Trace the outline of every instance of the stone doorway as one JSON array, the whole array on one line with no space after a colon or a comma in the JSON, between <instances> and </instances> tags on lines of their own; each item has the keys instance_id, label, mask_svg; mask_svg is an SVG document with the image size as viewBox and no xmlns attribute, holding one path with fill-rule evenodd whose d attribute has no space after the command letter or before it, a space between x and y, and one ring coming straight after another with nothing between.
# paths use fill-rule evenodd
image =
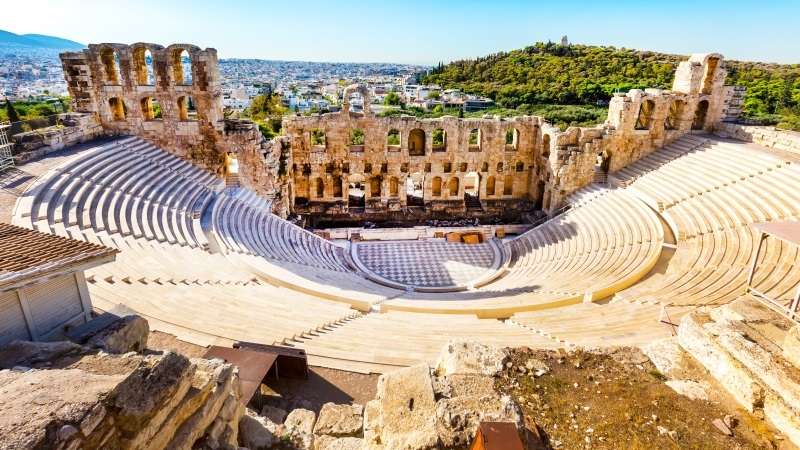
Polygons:
<instances>
[{"instance_id":1,"label":"stone doorway","mask_svg":"<svg viewBox=\"0 0 800 450\"><path fill-rule=\"evenodd\" d=\"M424 174L416 172L409 175L406 180L406 202L408 207L424 207Z\"/></svg>"},{"instance_id":2,"label":"stone doorway","mask_svg":"<svg viewBox=\"0 0 800 450\"><path fill-rule=\"evenodd\" d=\"M365 176L360 174L353 174L348 177L348 208L365 208Z\"/></svg>"}]
</instances>

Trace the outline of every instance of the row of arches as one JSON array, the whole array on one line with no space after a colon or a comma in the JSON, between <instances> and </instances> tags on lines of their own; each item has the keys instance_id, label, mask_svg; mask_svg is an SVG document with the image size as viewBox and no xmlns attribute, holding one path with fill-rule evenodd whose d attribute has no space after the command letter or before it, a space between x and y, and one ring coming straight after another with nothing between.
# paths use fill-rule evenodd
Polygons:
<instances>
[{"instance_id":1,"label":"row of arches","mask_svg":"<svg viewBox=\"0 0 800 450\"><path fill-rule=\"evenodd\" d=\"M407 148L410 156L424 156L427 151L427 136L424 130L417 128L409 131L407 139ZM447 150L447 131L441 128L433 129L430 146L432 152L443 152ZM351 151L364 151L365 135L363 130L353 128L349 133L348 143ZM390 129L386 136L386 148L390 151L400 151L402 144L402 131L395 129ZM484 147L484 138L481 130L477 128L470 132L468 140L468 151L481 151ZM323 148L328 146L326 132L320 128L313 128L309 133L309 140L313 147ZM505 150L518 150L520 132L517 128L509 128L505 134Z\"/></svg>"},{"instance_id":2,"label":"row of arches","mask_svg":"<svg viewBox=\"0 0 800 450\"><path fill-rule=\"evenodd\" d=\"M152 52L144 47L137 47L132 52L132 80L138 85L155 85L155 75ZM189 53L186 49L178 48L170 51L168 58L168 66L171 70L173 83L177 85L193 85L193 63ZM119 55L112 47L104 47L100 52L100 58L103 69L104 80L107 85L121 85L123 81L123 76L120 69Z\"/></svg>"},{"instance_id":3,"label":"row of arches","mask_svg":"<svg viewBox=\"0 0 800 450\"><path fill-rule=\"evenodd\" d=\"M162 118L162 104L153 97L147 96L139 99L139 105L143 120L147 121L152 120L157 120ZM193 99L188 96L181 96L177 99L176 106L179 120L197 120L197 113ZM112 121L124 120L128 118L128 109L123 99L118 97L109 98L108 104L110 117Z\"/></svg>"},{"instance_id":4,"label":"row of arches","mask_svg":"<svg viewBox=\"0 0 800 450\"><path fill-rule=\"evenodd\" d=\"M636 130L650 130L653 125L656 106L654 100L645 100L640 106L635 127ZM675 130L680 128L681 121L683 120L685 102L682 100L674 100L670 105L667 117L664 123L665 130ZM691 130L701 130L705 128L706 117L709 105L708 100L701 100L696 107L691 126Z\"/></svg>"},{"instance_id":5,"label":"row of arches","mask_svg":"<svg viewBox=\"0 0 800 450\"><path fill-rule=\"evenodd\" d=\"M371 177L368 182L363 174L352 174L347 177L347 186L348 206L353 207L364 207L367 189L372 197L382 197L383 178L379 176ZM313 199L320 199L325 197L325 181L321 176L310 180L303 178L296 179L295 190L296 197L302 201ZM425 176L421 173L412 173L405 179L407 203L410 206L424 206ZM429 186L432 197L439 198L443 196L443 186L448 188L450 197L458 196L461 183L460 177L452 177L445 182L443 178L439 176L431 177ZM481 176L476 172L470 172L464 176L464 195L479 198L481 191ZM344 190L344 179L340 176L335 176L330 179L331 195L334 199L343 198ZM396 177L389 177L388 182L388 197L399 197L400 180ZM496 190L497 180L496 176L487 176L485 187L485 195L490 196L500 195ZM503 186L502 195L513 195L514 177L507 174L502 180Z\"/></svg>"}]
</instances>

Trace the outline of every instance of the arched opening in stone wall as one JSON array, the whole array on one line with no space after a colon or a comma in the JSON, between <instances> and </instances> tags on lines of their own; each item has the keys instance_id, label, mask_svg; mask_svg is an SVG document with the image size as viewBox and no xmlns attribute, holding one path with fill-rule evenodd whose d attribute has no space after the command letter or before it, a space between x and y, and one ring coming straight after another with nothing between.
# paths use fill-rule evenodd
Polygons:
<instances>
[{"instance_id":1,"label":"arched opening in stone wall","mask_svg":"<svg viewBox=\"0 0 800 450\"><path fill-rule=\"evenodd\" d=\"M106 82L110 85L121 85L121 75L119 67L119 61L117 53L111 47L106 47L101 50L100 54Z\"/></svg>"},{"instance_id":2,"label":"arched opening in stone wall","mask_svg":"<svg viewBox=\"0 0 800 450\"><path fill-rule=\"evenodd\" d=\"M309 196L309 192L308 179L303 176L295 178L295 205L304 205L308 203Z\"/></svg>"},{"instance_id":3,"label":"arched opening in stone wall","mask_svg":"<svg viewBox=\"0 0 800 450\"><path fill-rule=\"evenodd\" d=\"M315 197L320 198L324 197L324 184L323 179L319 177L315 179L314 184Z\"/></svg>"},{"instance_id":4,"label":"arched opening in stone wall","mask_svg":"<svg viewBox=\"0 0 800 450\"><path fill-rule=\"evenodd\" d=\"M365 147L364 144L365 140L363 131L359 129L351 129L349 133L349 143L351 152L363 152Z\"/></svg>"},{"instance_id":5,"label":"arched opening in stone wall","mask_svg":"<svg viewBox=\"0 0 800 450\"><path fill-rule=\"evenodd\" d=\"M442 152L446 151L446 132L444 129L438 128L433 131L432 138L432 151L437 152Z\"/></svg>"},{"instance_id":6,"label":"arched opening in stone wall","mask_svg":"<svg viewBox=\"0 0 800 450\"><path fill-rule=\"evenodd\" d=\"M109 104L111 119L113 121L124 120L127 116L127 108L123 100L115 97L109 99Z\"/></svg>"},{"instance_id":7,"label":"arched opening in stone wall","mask_svg":"<svg viewBox=\"0 0 800 450\"><path fill-rule=\"evenodd\" d=\"M518 150L519 132L517 129L513 128L506 131L505 140L505 149L510 151L514 151Z\"/></svg>"},{"instance_id":8,"label":"arched opening in stone wall","mask_svg":"<svg viewBox=\"0 0 800 450\"><path fill-rule=\"evenodd\" d=\"M342 188L342 178L338 176L334 176L332 179L332 193L334 198L341 198L342 196L343 189Z\"/></svg>"},{"instance_id":9,"label":"arched opening in stone wall","mask_svg":"<svg viewBox=\"0 0 800 450\"><path fill-rule=\"evenodd\" d=\"M701 93L710 95L713 91L714 75L715 71L719 64L719 58L714 57L710 57L707 61L706 71L703 78L702 85Z\"/></svg>"},{"instance_id":10,"label":"arched opening in stone wall","mask_svg":"<svg viewBox=\"0 0 800 450\"><path fill-rule=\"evenodd\" d=\"M596 159L595 170L596 173L608 173L610 165L611 159L611 155L609 151L605 150L597 155Z\"/></svg>"},{"instance_id":11,"label":"arched opening in stone wall","mask_svg":"<svg viewBox=\"0 0 800 450\"><path fill-rule=\"evenodd\" d=\"M396 129L391 129L387 134L387 147L388 151L400 151L401 147L401 132Z\"/></svg>"},{"instance_id":12,"label":"arched opening in stone wall","mask_svg":"<svg viewBox=\"0 0 800 450\"><path fill-rule=\"evenodd\" d=\"M425 132L421 129L414 129L410 131L408 139L408 150L410 156L421 156L425 155Z\"/></svg>"},{"instance_id":13,"label":"arched opening in stone wall","mask_svg":"<svg viewBox=\"0 0 800 450\"><path fill-rule=\"evenodd\" d=\"M703 130L705 127L706 118L709 105L708 100L703 100L698 103L696 108L692 123L692 130Z\"/></svg>"},{"instance_id":14,"label":"arched opening in stone wall","mask_svg":"<svg viewBox=\"0 0 800 450\"><path fill-rule=\"evenodd\" d=\"M352 208L365 208L365 184L366 178L360 174L353 174L348 177L348 206Z\"/></svg>"},{"instance_id":15,"label":"arched opening in stone wall","mask_svg":"<svg viewBox=\"0 0 800 450\"><path fill-rule=\"evenodd\" d=\"M653 116L655 109L655 102L651 100L645 100L640 106L638 117L635 125L635 129L640 130L646 130L650 129Z\"/></svg>"},{"instance_id":16,"label":"arched opening in stone wall","mask_svg":"<svg viewBox=\"0 0 800 450\"><path fill-rule=\"evenodd\" d=\"M480 175L476 172L468 172L464 177L464 196L466 202L473 198L477 200L480 195Z\"/></svg>"},{"instance_id":17,"label":"arched opening in stone wall","mask_svg":"<svg viewBox=\"0 0 800 450\"><path fill-rule=\"evenodd\" d=\"M370 182L370 191L371 197L377 198L381 197L381 186L382 180L381 176L375 176L371 177Z\"/></svg>"},{"instance_id":18,"label":"arched opening in stone wall","mask_svg":"<svg viewBox=\"0 0 800 450\"><path fill-rule=\"evenodd\" d=\"M483 162L481 168L481 172L488 172L489 168L488 162Z\"/></svg>"},{"instance_id":19,"label":"arched opening in stone wall","mask_svg":"<svg viewBox=\"0 0 800 450\"><path fill-rule=\"evenodd\" d=\"M132 54L133 58L133 69L136 77L137 85L154 85L154 76L151 52L145 48L141 47L135 49Z\"/></svg>"},{"instance_id":20,"label":"arched opening in stone wall","mask_svg":"<svg viewBox=\"0 0 800 450\"><path fill-rule=\"evenodd\" d=\"M324 130L317 128L315 128L310 131L310 137L311 145L315 147L326 147L326 134Z\"/></svg>"},{"instance_id":21,"label":"arched opening in stone wall","mask_svg":"<svg viewBox=\"0 0 800 450\"><path fill-rule=\"evenodd\" d=\"M534 205L534 210L542 210L544 197L545 193L545 181L541 180L537 182L536 189Z\"/></svg>"},{"instance_id":22,"label":"arched opening in stone wall","mask_svg":"<svg viewBox=\"0 0 800 450\"><path fill-rule=\"evenodd\" d=\"M494 176L490 176L487 178L486 185L486 195L489 196L494 196L495 194L495 190L496 180Z\"/></svg>"},{"instance_id":23,"label":"arched opening in stone wall","mask_svg":"<svg viewBox=\"0 0 800 450\"><path fill-rule=\"evenodd\" d=\"M440 197L441 195L442 180L441 177L434 177L432 180L432 196L436 197Z\"/></svg>"},{"instance_id":24,"label":"arched opening in stone wall","mask_svg":"<svg viewBox=\"0 0 800 450\"><path fill-rule=\"evenodd\" d=\"M399 193L399 182L397 178L398 177L391 177L389 181L389 193L390 197L398 197Z\"/></svg>"},{"instance_id":25,"label":"arched opening in stone wall","mask_svg":"<svg viewBox=\"0 0 800 450\"><path fill-rule=\"evenodd\" d=\"M517 162L515 166L515 171L518 172L524 172L524 163L522 162Z\"/></svg>"},{"instance_id":26,"label":"arched opening in stone wall","mask_svg":"<svg viewBox=\"0 0 800 450\"><path fill-rule=\"evenodd\" d=\"M683 116L684 105L684 101L680 100L676 100L671 102L667 118L665 122L665 129L672 130L676 130L680 128L681 120Z\"/></svg>"},{"instance_id":27,"label":"arched opening in stone wall","mask_svg":"<svg viewBox=\"0 0 800 450\"><path fill-rule=\"evenodd\" d=\"M363 95L359 92L350 92L344 100L344 104L349 107L349 112L362 113L364 110L365 100Z\"/></svg>"},{"instance_id":28,"label":"arched opening in stone wall","mask_svg":"<svg viewBox=\"0 0 800 450\"><path fill-rule=\"evenodd\" d=\"M546 158L550 156L550 135L543 135L542 142L542 151L541 155Z\"/></svg>"},{"instance_id":29,"label":"arched opening in stone wall","mask_svg":"<svg viewBox=\"0 0 800 450\"><path fill-rule=\"evenodd\" d=\"M406 200L407 206L413 206L420 207L424 206L424 185L425 179L423 174L418 172L410 174L406 179ZM439 179L439 190L441 185L441 179ZM436 196L440 194L432 194Z\"/></svg>"},{"instance_id":30,"label":"arched opening in stone wall","mask_svg":"<svg viewBox=\"0 0 800 450\"><path fill-rule=\"evenodd\" d=\"M512 175L506 175L504 179L503 194L504 195L513 195L513 182L514 180Z\"/></svg>"},{"instance_id":31,"label":"arched opening in stone wall","mask_svg":"<svg viewBox=\"0 0 800 450\"><path fill-rule=\"evenodd\" d=\"M458 196L459 194L459 181L458 177L453 177L448 181L449 196L454 197Z\"/></svg>"},{"instance_id":32,"label":"arched opening in stone wall","mask_svg":"<svg viewBox=\"0 0 800 450\"><path fill-rule=\"evenodd\" d=\"M192 85L193 81L193 77L192 70L193 66L191 58L188 52L184 49L174 49L170 56L170 65L172 69L173 81L175 85Z\"/></svg>"},{"instance_id":33,"label":"arched opening in stone wall","mask_svg":"<svg viewBox=\"0 0 800 450\"><path fill-rule=\"evenodd\" d=\"M179 120L197 120L197 112L194 101L191 97L187 96L182 96L178 98L177 105Z\"/></svg>"},{"instance_id":34,"label":"arched opening in stone wall","mask_svg":"<svg viewBox=\"0 0 800 450\"><path fill-rule=\"evenodd\" d=\"M552 194L551 196L551 191L547 188L545 191L543 203L542 208L544 210L549 210L550 208L551 200Z\"/></svg>"},{"instance_id":35,"label":"arched opening in stone wall","mask_svg":"<svg viewBox=\"0 0 800 450\"><path fill-rule=\"evenodd\" d=\"M480 129L474 129L469 133L468 149L471 151L480 151L482 143L482 133Z\"/></svg>"},{"instance_id":36,"label":"arched opening in stone wall","mask_svg":"<svg viewBox=\"0 0 800 450\"><path fill-rule=\"evenodd\" d=\"M142 112L143 120L147 121L156 119L161 118L161 111L159 106L157 109L158 103L154 101L152 97L143 97L140 101L140 107Z\"/></svg>"}]
</instances>

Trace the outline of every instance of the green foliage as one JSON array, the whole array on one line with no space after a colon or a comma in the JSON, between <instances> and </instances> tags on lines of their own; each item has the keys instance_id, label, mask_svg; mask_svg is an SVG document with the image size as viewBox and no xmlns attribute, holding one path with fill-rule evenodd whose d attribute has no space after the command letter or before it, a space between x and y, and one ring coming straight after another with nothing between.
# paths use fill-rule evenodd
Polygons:
<instances>
[{"instance_id":1,"label":"green foliage","mask_svg":"<svg viewBox=\"0 0 800 450\"><path fill-rule=\"evenodd\" d=\"M510 129L506 131L505 144L508 145L513 145L514 143L514 136L515 132L514 129Z\"/></svg>"},{"instance_id":2,"label":"green foliage","mask_svg":"<svg viewBox=\"0 0 800 450\"><path fill-rule=\"evenodd\" d=\"M349 141L350 145L364 145L364 131L357 129L351 129L349 136Z\"/></svg>"},{"instance_id":3,"label":"green foliage","mask_svg":"<svg viewBox=\"0 0 800 450\"><path fill-rule=\"evenodd\" d=\"M539 105L602 105L607 103L615 92L626 92L634 88L671 88L677 65L687 57L646 51L577 45L564 46L549 42L540 43L517 50L437 66L420 82L440 85L445 88L457 88L464 92L491 98L501 107L516 109ZM726 84L746 86L747 92L743 107L745 117L757 118L776 114L780 116L779 121L789 123L792 116L797 116L800 103L800 64L786 65L733 61L726 61L728 73ZM599 122L591 111L558 111L571 117L562 117L553 122L565 125Z\"/></svg>"},{"instance_id":4,"label":"green foliage","mask_svg":"<svg viewBox=\"0 0 800 450\"><path fill-rule=\"evenodd\" d=\"M326 139L325 132L318 128L314 128L311 132L311 137L312 145L317 146L326 146Z\"/></svg>"},{"instance_id":5,"label":"green foliage","mask_svg":"<svg viewBox=\"0 0 800 450\"><path fill-rule=\"evenodd\" d=\"M444 144L444 130L442 129L435 129L432 134L432 144L435 146L443 146Z\"/></svg>"},{"instance_id":6,"label":"green foliage","mask_svg":"<svg viewBox=\"0 0 800 450\"><path fill-rule=\"evenodd\" d=\"M6 97L6 112L8 119L12 122L16 122L20 121L20 118L18 114L11 101L9 101Z\"/></svg>"},{"instance_id":7,"label":"green foliage","mask_svg":"<svg viewBox=\"0 0 800 450\"><path fill-rule=\"evenodd\" d=\"M421 119L428 118L438 118L447 115L456 116L460 110L450 108L446 109L442 108L438 108L439 105L432 110L426 110L420 107L414 106L408 107L404 109L386 109L375 115L381 117L394 117L404 115L411 115Z\"/></svg>"},{"instance_id":8,"label":"green foliage","mask_svg":"<svg viewBox=\"0 0 800 450\"><path fill-rule=\"evenodd\" d=\"M387 145L400 145L400 133L397 129L392 129L388 132L387 137Z\"/></svg>"},{"instance_id":9,"label":"green foliage","mask_svg":"<svg viewBox=\"0 0 800 450\"><path fill-rule=\"evenodd\" d=\"M258 123L259 129L264 137L268 139L273 137L279 134L281 130L283 115L289 112L283 105L280 98L276 93L271 95L260 95L254 98L250 107L244 113L245 116L249 116L254 122Z\"/></svg>"},{"instance_id":10,"label":"green foliage","mask_svg":"<svg viewBox=\"0 0 800 450\"><path fill-rule=\"evenodd\" d=\"M154 119L158 119L163 117L162 112L162 108L161 110L160 104L154 102L153 105L153 109Z\"/></svg>"},{"instance_id":11,"label":"green foliage","mask_svg":"<svg viewBox=\"0 0 800 450\"><path fill-rule=\"evenodd\" d=\"M432 99L437 100L441 98L441 92L437 91L431 91L427 96L428 99Z\"/></svg>"},{"instance_id":12,"label":"green foliage","mask_svg":"<svg viewBox=\"0 0 800 450\"><path fill-rule=\"evenodd\" d=\"M402 104L402 100L399 96L399 95L393 92L389 92L384 98L383 102L382 103L383 105L394 106L398 106Z\"/></svg>"}]
</instances>

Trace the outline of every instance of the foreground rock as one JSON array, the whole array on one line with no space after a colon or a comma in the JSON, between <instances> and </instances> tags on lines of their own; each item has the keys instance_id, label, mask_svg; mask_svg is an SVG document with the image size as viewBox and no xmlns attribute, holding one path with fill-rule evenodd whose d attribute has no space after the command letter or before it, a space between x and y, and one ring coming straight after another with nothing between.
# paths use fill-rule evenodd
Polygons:
<instances>
[{"instance_id":1,"label":"foreground rock","mask_svg":"<svg viewBox=\"0 0 800 450\"><path fill-rule=\"evenodd\" d=\"M789 331L794 324L751 298L743 297L729 304L715 309L703 308L684 317L679 328L679 343L707 368L747 411L765 414L777 428L787 435L796 445L800 445L800 384L795 380L800 380L800 372L796 366L782 361L786 352L775 346L775 342L784 343L786 339L792 340L793 331Z\"/></svg>"},{"instance_id":2,"label":"foreground rock","mask_svg":"<svg viewBox=\"0 0 800 450\"><path fill-rule=\"evenodd\" d=\"M234 367L219 360L188 359L181 355L169 352L138 355L131 353L121 356L98 352L68 344L43 344L15 343L3 349L0 361L16 362L6 359L12 354L32 365L28 370L0 370L0 398L4 402L0 414L0 448L29 449L75 449L126 448L130 449L233 448L237 441L239 419L243 413L239 379Z\"/></svg>"}]
</instances>

